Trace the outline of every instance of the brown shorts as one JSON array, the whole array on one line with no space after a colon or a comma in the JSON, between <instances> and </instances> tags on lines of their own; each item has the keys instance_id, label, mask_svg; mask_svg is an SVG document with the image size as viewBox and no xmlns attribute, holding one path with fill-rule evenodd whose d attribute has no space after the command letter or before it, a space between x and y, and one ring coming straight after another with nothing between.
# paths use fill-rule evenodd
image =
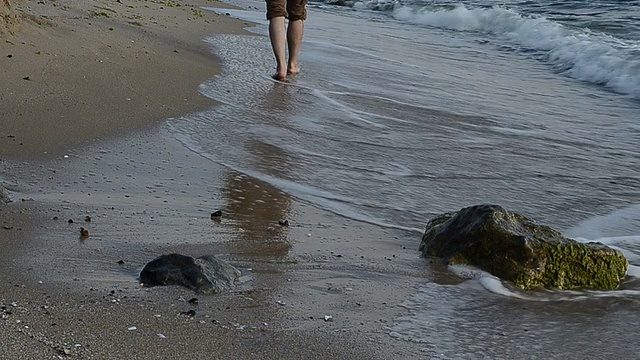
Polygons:
<instances>
[{"instance_id":1,"label":"brown shorts","mask_svg":"<svg viewBox=\"0 0 640 360\"><path fill-rule=\"evenodd\" d=\"M289 19L289 21L306 20L307 16L306 8L307 0L266 0L266 4L267 12L266 16L268 20L277 17L285 17Z\"/></svg>"}]
</instances>

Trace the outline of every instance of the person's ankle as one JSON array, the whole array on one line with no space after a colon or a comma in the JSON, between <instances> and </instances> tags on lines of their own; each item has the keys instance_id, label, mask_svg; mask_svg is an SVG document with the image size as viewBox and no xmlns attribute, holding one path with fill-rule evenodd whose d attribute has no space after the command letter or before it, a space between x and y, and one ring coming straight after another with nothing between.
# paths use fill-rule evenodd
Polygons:
<instances>
[{"instance_id":1,"label":"person's ankle","mask_svg":"<svg viewBox=\"0 0 640 360\"><path fill-rule=\"evenodd\" d=\"M283 71L277 70L275 74L272 75L273 79L280 81L285 81L286 79L287 72L285 71Z\"/></svg>"},{"instance_id":2,"label":"person's ankle","mask_svg":"<svg viewBox=\"0 0 640 360\"><path fill-rule=\"evenodd\" d=\"M290 74L296 74L300 72L297 62L292 62L288 64L287 69L287 73Z\"/></svg>"}]
</instances>

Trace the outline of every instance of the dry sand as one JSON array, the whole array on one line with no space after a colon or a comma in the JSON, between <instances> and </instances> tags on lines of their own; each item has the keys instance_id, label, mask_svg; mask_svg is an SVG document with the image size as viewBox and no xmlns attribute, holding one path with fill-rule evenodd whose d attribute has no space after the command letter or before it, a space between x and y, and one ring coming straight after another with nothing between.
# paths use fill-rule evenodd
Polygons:
<instances>
[{"instance_id":1,"label":"dry sand","mask_svg":"<svg viewBox=\"0 0 640 360\"><path fill-rule=\"evenodd\" d=\"M398 341L388 335L393 320L404 313L399 304L413 295L422 282L451 280L437 264L426 267L418 252L419 235L358 223L314 208L262 182L221 167L188 150L170 135L161 120L216 105L198 93L197 85L217 72L217 62L200 37L217 32L244 33L243 22L197 9L210 2L90 1L26 1L13 5L22 22L3 38L0 51L0 177L15 201L0 207L0 336L3 344L0 359L51 359L67 357L94 359L395 359L427 358L420 345ZM243 271L243 283L232 293L204 297L178 287L142 288L136 279L143 264L169 251L195 256L210 254L221 256ZM209 214L218 209L225 210L221 221L211 221ZM90 230L89 238L80 239L80 226ZM197 312L194 318L180 314L191 308ZM278 219L289 219L290 227L278 226ZM200 299L197 305L186 302L193 297Z\"/></svg>"},{"instance_id":2,"label":"dry sand","mask_svg":"<svg viewBox=\"0 0 640 360\"><path fill-rule=\"evenodd\" d=\"M198 84L218 72L218 63L201 37L218 32L244 33L243 23L230 17L200 10L199 6L225 6L220 2L203 0L172 2L149 1L105 0L83 1L25 1L14 4L15 13L22 14L20 30L0 40L0 146L2 156L20 157L58 154L78 145L91 143L92 139L116 134L147 126L163 119L208 106L214 103L198 93Z\"/></svg>"}]
</instances>

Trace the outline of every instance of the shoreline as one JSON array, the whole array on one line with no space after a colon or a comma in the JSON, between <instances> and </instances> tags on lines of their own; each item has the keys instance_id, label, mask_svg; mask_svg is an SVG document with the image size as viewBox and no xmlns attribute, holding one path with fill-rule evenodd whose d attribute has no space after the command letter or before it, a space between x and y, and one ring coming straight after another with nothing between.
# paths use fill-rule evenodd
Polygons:
<instances>
[{"instance_id":1,"label":"shoreline","mask_svg":"<svg viewBox=\"0 0 640 360\"><path fill-rule=\"evenodd\" d=\"M164 126L144 134L133 134L80 149L68 158L36 161L19 171L35 172L37 178L20 197L24 199L1 208L6 229L0 232L0 239L9 250L0 255L0 262L7 271L0 278L8 286L0 296L0 303L12 312L0 321L0 334L18 347L23 346L27 359L69 354L87 359L132 358L208 358L212 351L227 359L254 356L265 359L334 358L359 359L416 358L421 346L394 340L384 332L403 311L397 304L410 297L427 278L447 276L433 274L420 257L412 235L342 218L299 201L260 181L227 170L184 148L177 140L171 139ZM242 270L245 281L231 293L203 296L179 287L140 288L137 275L145 263L162 254L173 252L194 256L215 254ZM258 185L265 193L263 199L276 199L260 209L238 202ZM223 209L224 215L219 223L208 218L212 209ZM276 218L285 215L292 225L279 228ZM81 225L91 231L88 238L80 239L78 230ZM185 302L194 296L200 300L197 306ZM197 311L194 317L180 315L189 310ZM334 320L328 323L322 318L330 314ZM89 223L82 221L87 214L93 219Z\"/></svg>"},{"instance_id":2,"label":"shoreline","mask_svg":"<svg viewBox=\"0 0 640 360\"><path fill-rule=\"evenodd\" d=\"M233 199L224 197L225 189L216 189L220 184L188 183L203 176L210 178L241 178L247 187L260 186L273 197L287 196L256 180L226 171L184 148L161 130L106 141L113 149L97 144L99 151L83 149L83 155L43 162L50 168L40 168L36 161L29 170L51 175L44 190L19 194L30 198L2 208L3 215L15 214L16 222L2 224L13 228L0 232L2 242L13 251L2 253L0 260L11 270L0 277L3 282L12 286L3 290L0 303L11 310L0 326L0 334L29 349L26 353L35 358L68 353L84 358L181 358L183 353L207 360L210 351L219 351L219 357L279 359L317 358L382 359L405 352L404 358L414 358L419 345L395 341L384 330L403 311L396 304L413 293L430 273L415 249L406 249L414 239L405 239L394 245L385 240L403 233L345 219L287 198L289 228L279 228L263 211L247 212L232 207ZM238 267L249 280L230 293L204 296L179 287L141 288L136 277L143 265L160 254L172 252L195 256L215 253ZM86 170L89 179L103 179L84 186L65 186L81 168ZM222 208L225 214L221 222L211 221L206 210ZM164 162L169 153L190 166L180 168ZM90 237L80 241L78 227L89 228ZM161 192L141 191L154 184L163 184ZM144 159L145 166L127 161L113 162L118 159ZM141 188L120 189L133 179ZM200 300L196 307L185 302L194 296ZM191 309L197 311L194 317L180 315ZM323 316L331 315L335 321L325 322ZM93 219L89 224L82 220L87 214ZM161 150L156 146L159 140L165 141ZM368 247L357 245L366 238ZM406 272L407 263L416 271ZM245 188L235 184L229 190Z\"/></svg>"},{"instance_id":3,"label":"shoreline","mask_svg":"<svg viewBox=\"0 0 640 360\"><path fill-rule=\"evenodd\" d=\"M53 30L24 22L21 31L0 49L10 48L13 56L0 62L20 60L40 45L54 47L61 42L93 37L81 54L41 52L29 66L39 75L27 80L15 76L6 83L14 93L3 92L2 103L18 104L15 108L1 108L0 128L12 136L0 137L2 179L14 196L14 202L0 207L0 241L7 250L0 253L0 281L7 285L0 294L0 334L8 346L4 353L15 359L75 357L86 359L139 358L143 359L222 358L301 359L357 359L418 358L422 352L421 345L393 340L385 331L403 311L397 304L413 295L426 278L448 276L426 266L417 249L419 239L405 232L353 221L316 208L258 180L234 172L188 150L167 132L166 119L216 105L198 92L198 85L216 73L215 56L200 38L205 34L228 31L256 36L242 29L244 22L211 12L202 12L205 19L215 20L215 30L210 23L180 34L180 24L168 26L174 15L188 23L192 9L137 7L131 10L144 11L141 20L105 11L105 1L87 2L87 8L74 8L70 2L53 6L23 2L22 7L54 6L69 13L103 10L110 16L93 16L88 26L86 16L66 18ZM243 271L245 281L231 293L203 296L179 287L141 288L136 276L145 263L169 251L195 256L215 253ZM127 83L134 94L147 100L143 112L121 90L123 83L113 82L102 88L112 72L106 71L76 89L78 78L64 78L78 71L94 71L101 55L131 57ZM133 20L155 28L153 34L143 33L150 47L135 49L127 44L142 26L126 23ZM166 79L149 76L166 62L175 67L164 68ZM225 209L222 222L211 221L209 214L216 209ZM30 127L21 120L26 107L34 117ZM33 84L62 86L49 94ZM91 236L81 240L78 230L81 225L89 230ZM78 100L78 108L57 100L74 97ZM20 72L13 66L9 72L0 72L0 80ZM49 121L52 115L66 118L67 125ZM107 3L111 6L136 6L139 2ZM276 224L283 217L292 223L286 228ZM116 69L125 62L115 60L106 64ZM185 301L192 297L200 298L196 306ZM190 309L197 311L194 317L181 314ZM26 95L36 93L33 104L26 99ZM333 315L333 321L324 321L324 315ZM199 4L211 5L210 1L195 1Z\"/></svg>"}]
</instances>

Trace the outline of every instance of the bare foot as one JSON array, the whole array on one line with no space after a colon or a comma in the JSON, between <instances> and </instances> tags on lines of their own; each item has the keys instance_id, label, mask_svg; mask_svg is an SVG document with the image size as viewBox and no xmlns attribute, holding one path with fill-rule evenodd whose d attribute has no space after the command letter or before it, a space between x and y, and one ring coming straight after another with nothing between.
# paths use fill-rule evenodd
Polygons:
<instances>
[{"instance_id":1,"label":"bare foot","mask_svg":"<svg viewBox=\"0 0 640 360\"><path fill-rule=\"evenodd\" d=\"M279 71L272 75L272 78L278 81L282 81L282 82L286 81L286 73Z\"/></svg>"},{"instance_id":2,"label":"bare foot","mask_svg":"<svg viewBox=\"0 0 640 360\"><path fill-rule=\"evenodd\" d=\"M289 64L287 71L287 74L292 75L294 75L300 73L300 70L297 64Z\"/></svg>"}]
</instances>

